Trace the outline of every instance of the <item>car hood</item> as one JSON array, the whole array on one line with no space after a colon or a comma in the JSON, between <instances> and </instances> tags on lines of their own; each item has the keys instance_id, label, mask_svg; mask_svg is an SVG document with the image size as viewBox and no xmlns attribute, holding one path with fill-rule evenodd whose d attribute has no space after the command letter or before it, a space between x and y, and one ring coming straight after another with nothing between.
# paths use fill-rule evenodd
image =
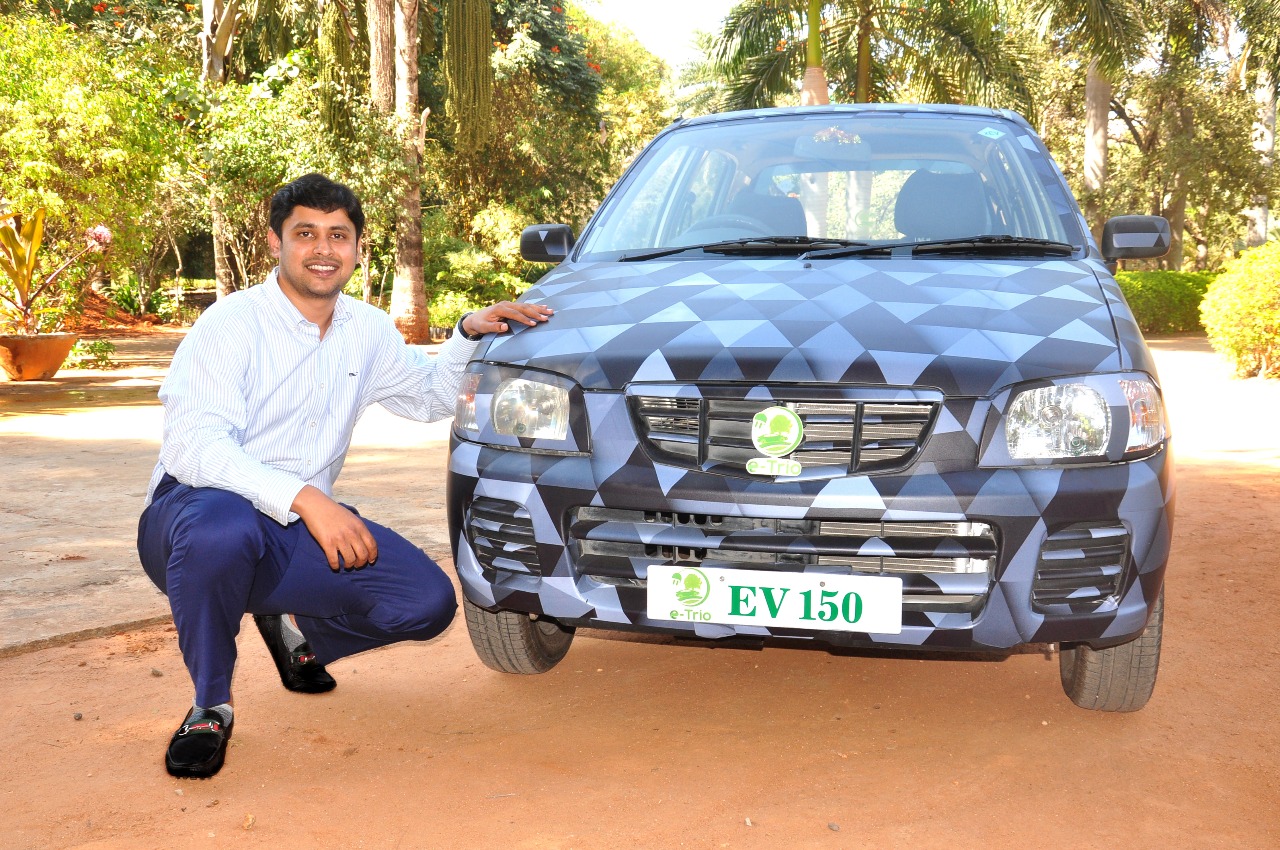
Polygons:
<instances>
[{"instance_id":1,"label":"car hood","mask_svg":"<svg viewBox=\"0 0 1280 850\"><path fill-rule=\"evenodd\" d=\"M588 390L620 389L632 382L811 382L933 387L951 396L984 397L1021 380L1123 369L1109 302L1090 263L1064 260L991 262L904 259L815 261L736 259L726 261L618 262L560 266L522 298L554 307L555 316L545 324L493 338L479 359L552 371L572 378Z\"/></svg>"}]
</instances>

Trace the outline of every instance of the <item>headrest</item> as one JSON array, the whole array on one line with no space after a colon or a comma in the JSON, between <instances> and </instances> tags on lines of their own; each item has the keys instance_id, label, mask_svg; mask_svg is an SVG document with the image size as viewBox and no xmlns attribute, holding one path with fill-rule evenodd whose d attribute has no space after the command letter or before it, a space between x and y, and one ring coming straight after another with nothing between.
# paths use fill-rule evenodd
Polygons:
<instances>
[{"instance_id":1,"label":"headrest","mask_svg":"<svg viewBox=\"0 0 1280 850\"><path fill-rule=\"evenodd\" d=\"M919 240L947 239L987 233L989 229L985 193L980 177L975 173L947 174L918 170L904 182L895 204L894 227L908 239Z\"/></svg>"},{"instance_id":2,"label":"headrest","mask_svg":"<svg viewBox=\"0 0 1280 850\"><path fill-rule=\"evenodd\" d=\"M771 236L807 236L807 225L803 207L799 199L784 195L767 195L744 191L738 194L730 205L729 212L742 214L756 219L769 226Z\"/></svg>"}]
</instances>

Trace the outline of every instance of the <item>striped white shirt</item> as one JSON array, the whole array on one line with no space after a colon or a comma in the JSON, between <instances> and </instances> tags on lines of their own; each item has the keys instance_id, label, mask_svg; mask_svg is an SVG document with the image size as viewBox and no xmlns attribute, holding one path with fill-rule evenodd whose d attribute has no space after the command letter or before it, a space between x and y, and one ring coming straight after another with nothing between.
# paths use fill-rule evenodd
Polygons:
<instances>
[{"instance_id":1,"label":"striped white shirt","mask_svg":"<svg viewBox=\"0 0 1280 850\"><path fill-rule=\"evenodd\" d=\"M338 298L330 328L321 340L319 326L305 319L280 289L274 270L263 284L219 300L199 318L177 350L158 396L165 407L161 455L148 487L147 505L165 472L186 485L224 489L244 496L255 508L284 525L298 518L290 509L295 496L308 483L329 495L344 463L355 424L367 406L377 402L400 416L430 422L452 416L462 373L476 346L456 332L433 359L417 348L406 345L389 316L377 308L343 294Z\"/></svg>"}]
</instances>

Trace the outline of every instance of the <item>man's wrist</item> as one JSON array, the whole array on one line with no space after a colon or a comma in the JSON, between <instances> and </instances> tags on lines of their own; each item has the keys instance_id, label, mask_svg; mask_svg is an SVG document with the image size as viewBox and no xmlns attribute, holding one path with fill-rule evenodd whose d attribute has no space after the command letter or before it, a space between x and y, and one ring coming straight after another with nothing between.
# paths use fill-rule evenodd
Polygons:
<instances>
[{"instance_id":1,"label":"man's wrist","mask_svg":"<svg viewBox=\"0 0 1280 850\"><path fill-rule=\"evenodd\" d=\"M467 317L473 314L469 312L463 315L459 320L456 330L468 341L477 342L483 339L485 333L472 334L467 331L464 324Z\"/></svg>"}]
</instances>

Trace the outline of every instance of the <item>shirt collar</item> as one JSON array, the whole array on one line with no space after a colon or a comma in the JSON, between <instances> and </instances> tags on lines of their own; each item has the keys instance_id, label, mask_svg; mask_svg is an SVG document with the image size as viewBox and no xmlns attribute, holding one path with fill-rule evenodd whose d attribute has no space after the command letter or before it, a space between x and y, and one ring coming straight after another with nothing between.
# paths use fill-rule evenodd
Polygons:
<instances>
[{"instance_id":1,"label":"shirt collar","mask_svg":"<svg viewBox=\"0 0 1280 850\"><path fill-rule=\"evenodd\" d=\"M282 290L278 282L278 266L270 271L262 285L266 291L268 299L291 325L297 328L315 328L315 324L303 316L297 308ZM353 312L344 295L340 295L336 302L331 327L342 325L353 317Z\"/></svg>"}]
</instances>

